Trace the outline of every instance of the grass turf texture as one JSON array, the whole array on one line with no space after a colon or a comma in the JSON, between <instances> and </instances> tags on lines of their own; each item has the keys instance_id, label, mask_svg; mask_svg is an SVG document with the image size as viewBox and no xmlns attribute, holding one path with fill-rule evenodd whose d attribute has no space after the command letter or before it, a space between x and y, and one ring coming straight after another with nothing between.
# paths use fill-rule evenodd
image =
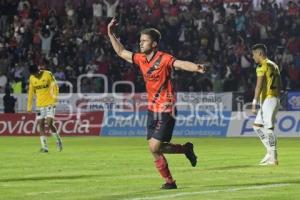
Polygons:
<instances>
[{"instance_id":1,"label":"grass turf texture","mask_svg":"<svg viewBox=\"0 0 300 200\"><path fill-rule=\"evenodd\" d=\"M167 155L168 162L172 173L177 182L178 190L165 191L159 189L163 181L154 167L153 159L148 151L147 144L144 138L89 137L64 137L64 152L57 152L54 138L49 139L50 152L47 154L38 152L40 146L38 137L0 137L0 199L6 200L19 199L25 200L62 199L84 199L115 200L131 199L136 200L169 199L194 200L207 199L273 199L300 199L300 161L299 157L300 147L298 139L279 138L279 166L274 167L258 166L258 162L264 155L264 150L258 138L173 138L173 143L183 143L187 141L193 141L199 161L197 167L192 168L184 155Z\"/></svg>"}]
</instances>

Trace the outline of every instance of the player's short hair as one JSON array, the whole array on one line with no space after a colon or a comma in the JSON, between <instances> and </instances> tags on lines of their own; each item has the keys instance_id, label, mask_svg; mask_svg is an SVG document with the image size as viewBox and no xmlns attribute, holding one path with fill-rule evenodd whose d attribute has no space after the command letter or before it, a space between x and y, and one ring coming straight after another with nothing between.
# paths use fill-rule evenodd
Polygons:
<instances>
[{"instance_id":1,"label":"player's short hair","mask_svg":"<svg viewBox=\"0 0 300 200\"><path fill-rule=\"evenodd\" d=\"M29 72L30 74L34 74L38 73L39 70L37 65L33 64L29 66Z\"/></svg>"},{"instance_id":2,"label":"player's short hair","mask_svg":"<svg viewBox=\"0 0 300 200\"><path fill-rule=\"evenodd\" d=\"M267 49L266 45L262 44L258 43L260 44L256 44L252 46L252 50L254 51L255 50L259 50L264 54L262 55L267 56Z\"/></svg>"},{"instance_id":3,"label":"player's short hair","mask_svg":"<svg viewBox=\"0 0 300 200\"><path fill-rule=\"evenodd\" d=\"M150 36L151 39L156 42L159 43L159 42L161 38L161 34L157 29L153 28L147 28L143 30L142 29L141 34L144 34Z\"/></svg>"}]
</instances>

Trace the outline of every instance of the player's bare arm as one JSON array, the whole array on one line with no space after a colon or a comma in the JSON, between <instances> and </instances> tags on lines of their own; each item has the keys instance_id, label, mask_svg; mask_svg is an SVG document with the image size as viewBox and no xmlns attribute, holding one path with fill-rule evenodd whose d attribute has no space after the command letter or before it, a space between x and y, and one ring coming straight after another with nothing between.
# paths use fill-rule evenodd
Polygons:
<instances>
[{"instance_id":1,"label":"player's bare arm","mask_svg":"<svg viewBox=\"0 0 300 200\"><path fill-rule=\"evenodd\" d=\"M206 71L206 70L205 66L201 64L197 64L189 61L176 60L173 64L173 65L175 68L184 70L194 72L205 73Z\"/></svg>"},{"instance_id":2,"label":"player's bare arm","mask_svg":"<svg viewBox=\"0 0 300 200\"><path fill-rule=\"evenodd\" d=\"M114 50L117 54L119 56L125 60L130 63L132 63L132 57L133 53L125 49L124 47L116 37L114 34L112 29L117 25L117 22L115 18L114 17L108 25L108 35Z\"/></svg>"},{"instance_id":3,"label":"player's bare arm","mask_svg":"<svg viewBox=\"0 0 300 200\"><path fill-rule=\"evenodd\" d=\"M265 76L258 76L257 78L257 82L256 84L254 98L252 104L252 113L255 114L257 113L256 108L256 104L258 103L259 95L261 94L263 83Z\"/></svg>"}]
</instances>

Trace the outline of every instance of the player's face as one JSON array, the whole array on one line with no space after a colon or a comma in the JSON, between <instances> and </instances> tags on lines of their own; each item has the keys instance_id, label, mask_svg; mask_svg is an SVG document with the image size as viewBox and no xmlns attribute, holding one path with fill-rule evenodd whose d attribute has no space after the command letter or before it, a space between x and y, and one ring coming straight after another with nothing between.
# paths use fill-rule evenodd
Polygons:
<instances>
[{"instance_id":1,"label":"player's face","mask_svg":"<svg viewBox=\"0 0 300 200\"><path fill-rule=\"evenodd\" d=\"M259 64L260 56L261 56L261 52L257 50L253 50L255 51L252 51L252 55L254 56L252 56L255 62L255 63Z\"/></svg>"},{"instance_id":2,"label":"player's face","mask_svg":"<svg viewBox=\"0 0 300 200\"><path fill-rule=\"evenodd\" d=\"M140 39L140 51L143 53L150 53L153 49L154 48L156 47L156 42L153 42L150 36L145 34L141 34Z\"/></svg>"}]
</instances>

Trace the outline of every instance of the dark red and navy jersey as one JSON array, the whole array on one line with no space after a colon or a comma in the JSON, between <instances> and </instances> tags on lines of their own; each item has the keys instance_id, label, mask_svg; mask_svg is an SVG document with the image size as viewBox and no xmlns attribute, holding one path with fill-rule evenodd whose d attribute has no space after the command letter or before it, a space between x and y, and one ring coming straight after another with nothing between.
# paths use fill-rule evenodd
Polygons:
<instances>
[{"instance_id":1,"label":"dark red and navy jersey","mask_svg":"<svg viewBox=\"0 0 300 200\"><path fill-rule=\"evenodd\" d=\"M146 84L146 88L148 95L148 109L154 112L172 112L174 106L176 101L175 91L171 79L171 73L173 65L175 58L168 54L163 52L157 51L154 55L150 61L148 61L145 54L141 53L137 53L133 54L133 64L138 65L142 73Z\"/></svg>"}]
</instances>

